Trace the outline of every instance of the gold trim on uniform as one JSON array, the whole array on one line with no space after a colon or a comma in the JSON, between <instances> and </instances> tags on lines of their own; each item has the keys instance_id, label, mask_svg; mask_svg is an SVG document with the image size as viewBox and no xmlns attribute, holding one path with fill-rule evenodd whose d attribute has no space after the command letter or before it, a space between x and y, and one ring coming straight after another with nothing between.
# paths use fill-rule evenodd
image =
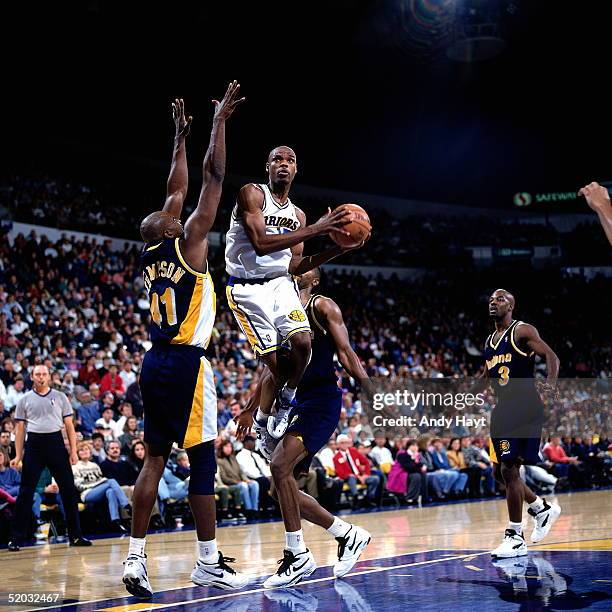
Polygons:
<instances>
[{"instance_id":1,"label":"gold trim on uniform","mask_svg":"<svg viewBox=\"0 0 612 612\"><path fill-rule=\"evenodd\" d=\"M511 344L518 353L525 357L528 357L529 355L518 348L517 344L515 343L514 336L514 332L516 328L519 325L523 323L522 321L518 321L515 326L514 326L510 335Z\"/></svg>"},{"instance_id":2,"label":"gold trim on uniform","mask_svg":"<svg viewBox=\"0 0 612 612\"><path fill-rule=\"evenodd\" d=\"M285 342L287 340L294 335L299 332L306 331L311 332L310 327L303 327L301 328L297 328L288 333L284 339Z\"/></svg>"},{"instance_id":3,"label":"gold trim on uniform","mask_svg":"<svg viewBox=\"0 0 612 612\"><path fill-rule=\"evenodd\" d=\"M314 322L324 335L327 335L327 331L319 322L316 315L315 307L315 302L317 298L322 298L329 299L324 296L320 295L312 296L306 306L308 308L310 308L311 317Z\"/></svg>"},{"instance_id":4,"label":"gold trim on uniform","mask_svg":"<svg viewBox=\"0 0 612 612\"><path fill-rule=\"evenodd\" d=\"M181 325L177 334L171 341L171 344L188 344L193 341L196 327L199 321L201 308L205 285L206 274L197 278L192 295L187 314Z\"/></svg>"},{"instance_id":5,"label":"gold trim on uniform","mask_svg":"<svg viewBox=\"0 0 612 612\"><path fill-rule=\"evenodd\" d=\"M208 264L206 265L207 271L204 273L196 271L187 263L181 253L179 243L180 237L175 238L175 249L178 257L181 262L186 269L191 273L197 277L202 278L208 275Z\"/></svg>"},{"instance_id":6,"label":"gold trim on uniform","mask_svg":"<svg viewBox=\"0 0 612 612\"><path fill-rule=\"evenodd\" d=\"M183 444L183 448L188 448L196 445L202 443L203 429L204 399L204 358L201 358L198 374L188 425Z\"/></svg>"},{"instance_id":7,"label":"gold trim on uniform","mask_svg":"<svg viewBox=\"0 0 612 612\"><path fill-rule=\"evenodd\" d=\"M505 335L509 332L508 331L512 329L515 322L513 321L504 331L500 336L496 344L493 344L493 338L495 334L495 333L492 334L490 340L490 345L492 349L498 350L497 349Z\"/></svg>"},{"instance_id":8,"label":"gold trim on uniform","mask_svg":"<svg viewBox=\"0 0 612 612\"><path fill-rule=\"evenodd\" d=\"M262 349L259 344L256 334L249 323L246 316L238 307L231 294L231 286L226 286L226 295L230 308L235 314L239 324L247 338L254 352L260 351L259 355L265 352L271 352L267 349ZM279 347L274 347L274 350Z\"/></svg>"},{"instance_id":9,"label":"gold trim on uniform","mask_svg":"<svg viewBox=\"0 0 612 612\"><path fill-rule=\"evenodd\" d=\"M495 448L491 439L489 439L489 456L492 462L498 464L497 456L496 455Z\"/></svg>"},{"instance_id":10,"label":"gold trim on uniform","mask_svg":"<svg viewBox=\"0 0 612 612\"><path fill-rule=\"evenodd\" d=\"M163 243L163 241L157 244L146 248L146 252L154 250L160 247Z\"/></svg>"}]
</instances>

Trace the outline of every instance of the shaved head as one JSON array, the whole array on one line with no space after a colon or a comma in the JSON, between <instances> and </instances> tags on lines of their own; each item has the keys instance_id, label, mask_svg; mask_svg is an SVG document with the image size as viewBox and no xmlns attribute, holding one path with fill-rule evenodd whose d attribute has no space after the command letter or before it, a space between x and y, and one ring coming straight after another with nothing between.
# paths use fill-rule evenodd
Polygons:
<instances>
[{"instance_id":1,"label":"shaved head","mask_svg":"<svg viewBox=\"0 0 612 612\"><path fill-rule=\"evenodd\" d=\"M501 294L505 295L505 296L508 301L514 308L515 304L515 299L512 293L504 289L499 288L501 289L496 289L493 293L493 295Z\"/></svg>"},{"instance_id":2,"label":"shaved head","mask_svg":"<svg viewBox=\"0 0 612 612\"><path fill-rule=\"evenodd\" d=\"M279 154L291 155L296 160L296 155L293 149L290 147L282 145L274 148L275 149L271 150L268 156L268 162L270 162L275 155Z\"/></svg>"},{"instance_id":3,"label":"shaved head","mask_svg":"<svg viewBox=\"0 0 612 612\"><path fill-rule=\"evenodd\" d=\"M179 237L182 233L182 226L179 220L169 213L164 211L156 211L147 216L141 223L140 228L141 237L146 244L161 240L165 237Z\"/></svg>"}]
</instances>

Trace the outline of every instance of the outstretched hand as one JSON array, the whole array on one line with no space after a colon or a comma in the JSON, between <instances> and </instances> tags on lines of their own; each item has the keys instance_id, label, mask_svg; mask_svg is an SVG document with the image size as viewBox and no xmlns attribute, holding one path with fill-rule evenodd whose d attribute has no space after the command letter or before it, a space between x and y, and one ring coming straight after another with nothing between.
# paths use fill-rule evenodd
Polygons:
<instances>
[{"instance_id":1,"label":"outstretched hand","mask_svg":"<svg viewBox=\"0 0 612 612\"><path fill-rule=\"evenodd\" d=\"M584 196L590 208L597 212L598 211L610 207L610 203L611 201L608 189L596 182L591 182L590 184L580 189L578 193L579 196Z\"/></svg>"},{"instance_id":2,"label":"outstretched hand","mask_svg":"<svg viewBox=\"0 0 612 612\"><path fill-rule=\"evenodd\" d=\"M253 412L249 410L243 410L240 414L232 419L236 422L237 426L236 438L241 442L244 438L244 437L250 433L253 422Z\"/></svg>"},{"instance_id":3,"label":"outstretched hand","mask_svg":"<svg viewBox=\"0 0 612 612\"><path fill-rule=\"evenodd\" d=\"M172 114L175 125L176 137L186 137L189 133L191 124L193 117L191 116L185 117L184 103L183 99L176 99L172 104Z\"/></svg>"},{"instance_id":4,"label":"outstretched hand","mask_svg":"<svg viewBox=\"0 0 612 612\"><path fill-rule=\"evenodd\" d=\"M214 118L217 119L227 120L232 114L237 105L245 101L245 97L238 98L240 88L240 84L235 80L229 84L223 99L219 102L218 100L211 100L215 106Z\"/></svg>"}]
</instances>

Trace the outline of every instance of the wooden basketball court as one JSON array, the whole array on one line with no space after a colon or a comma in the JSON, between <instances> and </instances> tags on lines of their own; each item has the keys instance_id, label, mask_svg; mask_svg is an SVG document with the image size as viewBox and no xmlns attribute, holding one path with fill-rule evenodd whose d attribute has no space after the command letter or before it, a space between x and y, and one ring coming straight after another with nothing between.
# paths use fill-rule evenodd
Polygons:
<instances>
[{"instance_id":1,"label":"wooden basketball court","mask_svg":"<svg viewBox=\"0 0 612 612\"><path fill-rule=\"evenodd\" d=\"M242 593L193 586L189 578L197 552L194 530L174 531L149 535L147 546L150 579L156 595L149 603L128 596L121 582L122 564L127 552L128 538L97 539L91 549L71 549L66 544L37 545L14 553L4 552L2 591L59 592L62 603L45 609L126 611L150 609L261 610L310 610L351 609L385 611L408 605L417 605L419 610L462 609L523 609L526 600L555 608L555 602L563 602L563 609L610 609L612 605L612 491L604 490L561 495L557 498L564 511L549 536L540 545L531 545L529 557L494 564L488 553L501 539L506 521L505 501L499 500L353 514L348 519L372 532L372 542L352 572L344 580L334 580L331 571L337 548L335 540L323 530L304 522L305 539L320 568L297 588L265 591L261 587L263 579L275 571L284 546L284 530L280 521L218 528L219 547L224 555L237 558L236 567L254 577ZM6 606L2 609L28 610L41 609L36 605ZM528 542L531 526L526 520Z\"/></svg>"}]
</instances>

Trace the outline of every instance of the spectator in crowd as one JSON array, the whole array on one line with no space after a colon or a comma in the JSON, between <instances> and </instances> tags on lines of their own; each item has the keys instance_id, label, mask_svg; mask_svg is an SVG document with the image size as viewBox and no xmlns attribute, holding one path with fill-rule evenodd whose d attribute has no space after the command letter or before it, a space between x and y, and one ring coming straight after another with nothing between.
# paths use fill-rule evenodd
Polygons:
<instances>
[{"instance_id":1,"label":"spectator in crowd","mask_svg":"<svg viewBox=\"0 0 612 612\"><path fill-rule=\"evenodd\" d=\"M189 455L184 451L182 451L177 454L176 459L176 465L174 469L174 474L183 481L190 477L191 472L190 468Z\"/></svg>"},{"instance_id":2,"label":"spectator in crowd","mask_svg":"<svg viewBox=\"0 0 612 612\"><path fill-rule=\"evenodd\" d=\"M109 367L109 371L103 376L100 382L100 389L103 394L108 391L112 392L115 397L121 397L125 395L125 390L123 378L119 374L117 364L111 364Z\"/></svg>"},{"instance_id":3,"label":"spectator in crowd","mask_svg":"<svg viewBox=\"0 0 612 612\"><path fill-rule=\"evenodd\" d=\"M377 432L374 440L375 445L371 450L369 456L374 459L383 473L387 475L390 471L394 460L390 449L386 446L387 442L386 438L383 433Z\"/></svg>"},{"instance_id":4,"label":"spectator in crowd","mask_svg":"<svg viewBox=\"0 0 612 612\"><path fill-rule=\"evenodd\" d=\"M247 519L242 511L243 504L242 489L239 485L225 485L222 480L219 469L217 468L215 479L215 487L214 492L219 498L219 505L220 509L219 516L222 520L227 520L236 519L240 521ZM234 513L230 512L229 507L230 496L233 504Z\"/></svg>"},{"instance_id":5,"label":"spectator in crowd","mask_svg":"<svg viewBox=\"0 0 612 612\"><path fill-rule=\"evenodd\" d=\"M6 399L4 403L5 405L5 410L10 411L16 406L18 402L25 394L25 386L23 376L17 375L14 380L13 384L8 387Z\"/></svg>"},{"instance_id":6,"label":"spectator in crowd","mask_svg":"<svg viewBox=\"0 0 612 612\"><path fill-rule=\"evenodd\" d=\"M452 438L447 449L447 456L451 469L455 469L467 476L468 482L469 493L471 497L480 497L480 483L481 473L479 469L472 468L467 466L464 455L460 438Z\"/></svg>"},{"instance_id":7,"label":"spectator in crowd","mask_svg":"<svg viewBox=\"0 0 612 612\"><path fill-rule=\"evenodd\" d=\"M484 439L475 437L472 441L469 437L464 437L461 441L463 453L467 467L479 471L477 495L482 495L481 483L484 479L484 494L487 496L495 496L495 480L493 474L493 465L488 455L484 450Z\"/></svg>"},{"instance_id":8,"label":"spectator in crowd","mask_svg":"<svg viewBox=\"0 0 612 612\"><path fill-rule=\"evenodd\" d=\"M87 387L89 387L93 384L99 385L100 381L100 376L95 366L96 360L95 356L91 355L93 356L88 357L84 365L80 369L78 375L79 383Z\"/></svg>"},{"instance_id":9,"label":"spectator in crowd","mask_svg":"<svg viewBox=\"0 0 612 612\"><path fill-rule=\"evenodd\" d=\"M316 454L316 456L325 470L328 475L333 476L335 475L334 457L338 449L337 444L335 438L330 438L327 445Z\"/></svg>"},{"instance_id":10,"label":"spectator in crowd","mask_svg":"<svg viewBox=\"0 0 612 612\"><path fill-rule=\"evenodd\" d=\"M247 478L238 462L231 441L225 441L219 446L217 454L217 461L222 482L229 486L236 485L240 486L247 516L249 518L254 518L258 515L259 499L259 486L258 482Z\"/></svg>"},{"instance_id":11,"label":"spectator in crowd","mask_svg":"<svg viewBox=\"0 0 612 612\"><path fill-rule=\"evenodd\" d=\"M415 440L408 440L406 444L406 448L403 448L403 442L398 445L399 447L391 470L388 476L387 487L389 491L403 496L407 499L408 503L414 503L418 501L419 497L424 501L427 497L427 491L426 466L419 461L418 447Z\"/></svg>"},{"instance_id":12,"label":"spectator in crowd","mask_svg":"<svg viewBox=\"0 0 612 612\"><path fill-rule=\"evenodd\" d=\"M259 486L259 502L262 510L266 511L271 508L275 507L274 501L269 495L271 474L269 466L263 457L255 451L255 438L251 436L245 436L243 443L243 448L237 453L236 457L242 471L248 479L257 481Z\"/></svg>"},{"instance_id":13,"label":"spectator in crowd","mask_svg":"<svg viewBox=\"0 0 612 612\"><path fill-rule=\"evenodd\" d=\"M582 464L576 456L568 456L561 444L561 440L560 436L553 436L548 443L543 446L542 453L550 464L555 475L560 478L569 478L570 483L576 486L584 486L585 480L583 473Z\"/></svg>"},{"instance_id":14,"label":"spectator in crowd","mask_svg":"<svg viewBox=\"0 0 612 612\"><path fill-rule=\"evenodd\" d=\"M189 493L188 488L189 484L189 480L184 480L179 477L173 472L171 463L167 463L158 486L158 496L161 503L159 508L164 512L166 504L171 500L175 502L185 500Z\"/></svg>"},{"instance_id":15,"label":"spectator in crowd","mask_svg":"<svg viewBox=\"0 0 612 612\"><path fill-rule=\"evenodd\" d=\"M119 518L121 509L128 511L131 507L128 499L116 480L104 477L100 466L91 460L91 446L89 442L80 442L77 446L78 462L72 466L75 485L82 501L87 504L98 504L107 508L110 516L110 526L112 530L121 533L129 533Z\"/></svg>"},{"instance_id":16,"label":"spectator in crowd","mask_svg":"<svg viewBox=\"0 0 612 612\"><path fill-rule=\"evenodd\" d=\"M57 505L59 511L65 520L66 516L62 500L57 483L54 481L48 468L46 466L42 473L36 488L32 510L37 521L40 525L41 513L41 503L50 506Z\"/></svg>"},{"instance_id":17,"label":"spectator in crowd","mask_svg":"<svg viewBox=\"0 0 612 612\"><path fill-rule=\"evenodd\" d=\"M7 431L0 431L0 449L8 454L9 458L12 459L15 457L15 443L11 439L11 433Z\"/></svg>"},{"instance_id":18,"label":"spectator in crowd","mask_svg":"<svg viewBox=\"0 0 612 612\"><path fill-rule=\"evenodd\" d=\"M111 407L105 407L100 418L95 422L96 430L99 431L104 437L106 443L112 440L117 440L123 433L122 428L117 421L113 420L114 412Z\"/></svg>"},{"instance_id":19,"label":"spectator in crowd","mask_svg":"<svg viewBox=\"0 0 612 612\"><path fill-rule=\"evenodd\" d=\"M105 443L104 436L97 431L92 434L91 443L92 443L91 450L92 458L95 463L100 464L106 460Z\"/></svg>"},{"instance_id":20,"label":"spectator in crowd","mask_svg":"<svg viewBox=\"0 0 612 612\"><path fill-rule=\"evenodd\" d=\"M123 430L123 434L118 438L121 445L121 453L124 455L129 455L133 442L140 439L140 433L138 429L138 419L134 416L129 416L125 421Z\"/></svg>"},{"instance_id":21,"label":"spectator in crowd","mask_svg":"<svg viewBox=\"0 0 612 612\"><path fill-rule=\"evenodd\" d=\"M14 497L18 497L21 480L21 475L17 470L10 466L10 458L5 448L0 448L0 487Z\"/></svg>"},{"instance_id":22,"label":"spectator in crowd","mask_svg":"<svg viewBox=\"0 0 612 612\"><path fill-rule=\"evenodd\" d=\"M378 505L376 498L377 493L380 482L380 477L371 473L370 463L366 457L352 446L352 440L348 435L342 434L337 437L336 441L339 449L335 454L333 458L335 474L340 478L346 482L355 502L361 501L358 484L367 489L365 502L367 505L374 506Z\"/></svg>"},{"instance_id":23,"label":"spectator in crowd","mask_svg":"<svg viewBox=\"0 0 612 612\"><path fill-rule=\"evenodd\" d=\"M136 374L133 369L131 360L126 359L123 363L120 373L121 378L123 382L123 386L126 391L132 384L136 382Z\"/></svg>"},{"instance_id":24,"label":"spectator in crowd","mask_svg":"<svg viewBox=\"0 0 612 612\"><path fill-rule=\"evenodd\" d=\"M77 430L81 432L84 437L90 437L95 429L97 420L101 417L99 410L99 402L92 398L90 390L83 390L77 394L79 405L77 409L77 422L78 426Z\"/></svg>"},{"instance_id":25,"label":"spectator in crowd","mask_svg":"<svg viewBox=\"0 0 612 612\"><path fill-rule=\"evenodd\" d=\"M433 448L431 452L434 470L443 470L447 472L451 472L455 474L455 478L451 485L450 493L456 495L460 495L465 491L468 479L468 476L457 468L451 467L443 442L441 438L434 438L432 441Z\"/></svg>"},{"instance_id":26,"label":"spectator in crowd","mask_svg":"<svg viewBox=\"0 0 612 612\"><path fill-rule=\"evenodd\" d=\"M143 441L139 440L135 440L132 444L129 454L128 458L128 462L132 465L135 470L137 474L140 474L144 465L144 461L146 454L146 447Z\"/></svg>"}]
</instances>

